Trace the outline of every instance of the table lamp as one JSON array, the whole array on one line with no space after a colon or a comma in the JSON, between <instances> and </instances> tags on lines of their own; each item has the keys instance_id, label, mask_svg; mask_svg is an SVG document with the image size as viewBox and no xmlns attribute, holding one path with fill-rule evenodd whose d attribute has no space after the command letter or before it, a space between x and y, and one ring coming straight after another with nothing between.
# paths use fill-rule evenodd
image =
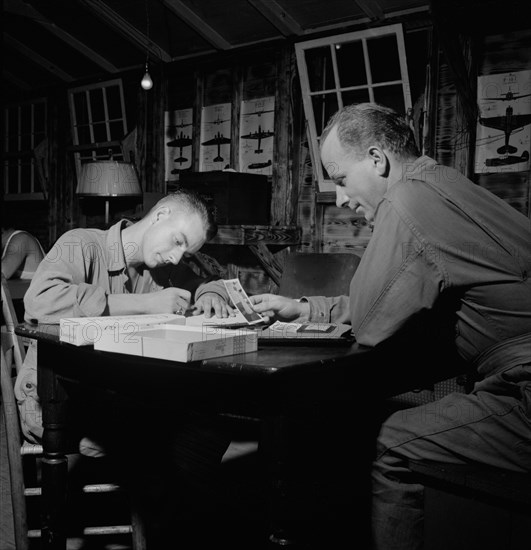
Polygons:
<instances>
[{"instance_id":1,"label":"table lamp","mask_svg":"<svg viewBox=\"0 0 531 550\"><path fill-rule=\"evenodd\" d=\"M136 196L143 195L136 172L135 167L131 164L123 161L107 160L100 160L98 161L89 161L82 164L80 177L76 191L76 194L89 197L105 197L105 223L107 227L109 223L109 197Z\"/></svg>"}]
</instances>

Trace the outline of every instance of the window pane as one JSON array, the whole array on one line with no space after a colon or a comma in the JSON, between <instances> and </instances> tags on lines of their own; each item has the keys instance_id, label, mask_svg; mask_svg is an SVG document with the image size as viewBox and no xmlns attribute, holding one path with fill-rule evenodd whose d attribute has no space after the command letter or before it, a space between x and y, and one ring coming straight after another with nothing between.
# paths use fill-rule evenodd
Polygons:
<instances>
[{"instance_id":1,"label":"window pane","mask_svg":"<svg viewBox=\"0 0 531 550\"><path fill-rule=\"evenodd\" d=\"M18 151L18 135L16 134L10 134L7 141L7 149L9 152L13 152Z\"/></svg>"},{"instance_id":2,"label":"window pane","mask_svg":"<svg viewBox=\"0 0 531 550\"><path fill-rule=\"evenodd\" d=\"M81 145L92 143L89 126L87 125L82 125L84 126L79 126L77 127L78 137L78 144Z\"/></svg>"},{"instance_id":3,"label":"window pane","mask_svg":"<svg viewBox=\"0 0 531 550\"><path fill-rule=\"evenodd\" d=\"M110 128L110 139L113 140L120 140L124 138L123 124L120 120L120 122L112 122L109 124Z\"/></svg>"},{"instance_id":4,"label":"window pane","mask_svg":"<svg viewBox=\"0 0 531 550\"><path fill-rule=\"evenodd\" d=\"M103 97L103 89L94 89L89 91L89 95L91 112L93 122L100 122L105 120L105 115Z\"/></svg>"},{"instance_id":5,"label":"window pane","mask_svg":"<svg viewBox=\"0 0 531 550\"><path fill-rule=\"evenodd\" d=\"M20 148L21 151L28 151L32 149L32 143L31 141L32 135L28 133L25 133L21 135Z\"/></svg>"},{"instance_id":6,"label":"window pane","mask_svg":"<svg viewBox=\"0 0 531 550\"><path fill-rule=\"evenodd\" d=\"M333 69L329 46L310 49L305 51L306 62L310 88L311 91L318 91L335 88L335 84L333 74Z\"/></svg>"},{"instance_id":7,"label":"window pane","mask_svg":"<svg viewBox=\"0 0 531 550\"><path fill-rule=\"evenodd\" d=\"M124 114L122 111L121 101L119 92L120 90L119 86L111 86L105 88L105 92L107 97L107 105L109 117L111 119L120 119L124 118Z\"/></svg>"},{"instance_id":8,"label":"window pane","mask_svg":"<svg viewBox=\"0 0 531 550\"><path fill-rule=\"evenodd\" d=\"M372 78L373 83L401 80L400 68L397 44L397 40L395 35L389 35L383 37L367 40L367 44L369 56Z\"/></svg>"},{"instance_id":9,"label":"window pane","mask_svg":"<svg viewBox=\"0 0 531 550\"><path fill-rule=\"evenodd\" d=\"M395 109L398 113L405 114L405 108L403 96L403 90L402 85L394 85L390 86L375 87L373 90L375 102L379 103L391 108Z\"/></svg>"},{"instance_id":10,"label":"window pane","mask_svg":"<svg viewBox=\"0 0 531 550\"><path fill-rule=\"evenodd\" d=\"M328 94L317 96L313 96L312 99L317 136L319 136L324 128L328 120L338 109L337 97L335 93Z\"/></svg>"},{"instance_id":11,"label":"window pane","mask_svg":"<svg viewBox=\"0 0 531 550\"><path fill-rule=\"evenodd\" d=\"M18 193L18 161L9 161L7 180L7 193Z\"/></svg>"},{"instance_id":12,"label":"window pane","mask_svg":"<svg viewBox=\"0 0 531 550\"><path fill-rule=\"evenodd\" d=\"M82 92L74 94L74 105L76 117L76 121L78 125L81 124L87 124L89 121L88 116L88 112L86 99L85 92Z\"/></svg>"},{"instance_id":13,"label":"window pane","mask_svg":"<svg viewBox=\"0 0 531 550\"><path fill-rule=\"evenodd\" d=\"M109 137L108 139L106 124L104 123L93 124L94 140L96 142L98 142L109 141Z\"/></svg>"},{"instance_id":14,"label":"window pane","mask_svg":"<svg viewBox=\"0 0 531 550\"><path fill-rule=\"evenodd\" d=\"M363 89L359 90L354 90L346 91L342 92L342 96L343 106L344 106L356 103L367 102L369 101L369 94L368 89Z\"/></svg>"},{"instance_id":15,"label":"window pane","mask_svg":"<svg viewBox=\"0 0 531 550\"><path fill-rule=\"evenodd\" d=\"M32 192L31 178L32 172L31 162L28 160L24 160L21 164L21 193L28 193Z\"/></svg>"},{"instance_id":16,"label":"window pane","mask_svg":"<svg viewBox=\"0 0 531 550\"><path fill-rule=\"evenodd\" d=\"M367 83L366 72L361 40L355 42L336 44L336 56L340 83L341 87L355 86L362 85Z\"/></svg>"}]
</instances>

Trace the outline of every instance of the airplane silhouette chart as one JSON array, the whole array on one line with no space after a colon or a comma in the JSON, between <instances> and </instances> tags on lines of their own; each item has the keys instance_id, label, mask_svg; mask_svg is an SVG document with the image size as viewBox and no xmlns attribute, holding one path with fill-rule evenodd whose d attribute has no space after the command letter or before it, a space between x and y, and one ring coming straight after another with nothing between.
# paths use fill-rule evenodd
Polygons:
<instances>
[{"instance_id":1,"label":"airplane silhouette chart","mask_svg":"<svg viewBox=\"0 0 531 550\"><path fill-rule=\"evenodd\" d=\"M230 144L232 140L223 136L221 132L217 132L214 137L201 143L201 145L206 146L213 146L213 145L217 146L217 156L213 160L213 162L223 162L224 159L221 155L221 144Z\"/></svg>"},{"instance_id":2,"label":"airplane silhouette chart","mask_svg":"<svg viewBox=\"0 0 531 550\"><path fill-rule=\"evenodd\" d=\"M520 156L514 155L519 149L509 143L511 135L518 130L522 129L527 125L531 124L531 113L527 114L514 114L513 106L507 105L504 116L482 117L479 118L479 123L483 126L503 132L504 144L495 151L502 156L498 158L488 158L484 161L487 166L501 166L525 162L529 161L529 151L524 151ZM492 97L484 98L488 101L510 101L525 97L531 96L531 94L516 95L511 90L497 97Z\"/></svg>"},{"instance_id":3,"label":"airplane silhouette chart","mask_svg":"<svg viewBox=\"0 0 531 550\"><path fill-rule=\"evenodd\" d=\"M188 161L189 159L183 156L183 148L192 145L192 140L189 136L185 136L181 130L180 134L173 139L169 141L166 145L173 148L178 147L179 149L179 156L173 160L179 164L179 166ZM170 172L174 174L178 172L178 169L175 169Z\"/></svg>"},{"instance_id":4,"label":"airplane silhouette chart","mask_svg":"<svg viewBox=\"0 0 531 550\"><path fill-rule=\"evenodd\" d=\"M259 124L258 130L241 136L242 139L246 139L257 140L257 148L254 152L258 154L263 153L263 149L260 148L262 140L270 137L274 136L274 132L270 131L263 131Z\"/></svg>"}]
</instances>

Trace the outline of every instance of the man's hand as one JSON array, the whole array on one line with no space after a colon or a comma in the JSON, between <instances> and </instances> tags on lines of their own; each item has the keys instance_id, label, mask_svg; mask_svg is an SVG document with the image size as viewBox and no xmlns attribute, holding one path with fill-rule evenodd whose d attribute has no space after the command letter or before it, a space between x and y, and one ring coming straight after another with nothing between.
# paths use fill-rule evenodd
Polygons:
<instances>
[{"instance_id":1,"label":"man's hand","mask_svg":"<svg viewBox=\"0 0 531 550\"><path fill-rule=\"evenodd\" d=\"M183 314L190 307L191 299L191 293L183 289L172 287L158 291L140 294L109 294L107 299L109 315L153 314L164 313Z\"/></svg>"},{"instance_id":2,"label":"man's hand","mask_svg":"<svg viewBox=\"0 0 531 550\"><path fill-rule=\"evenodd\" d=\"M147 295L153 297L152 307L156 308L152 312L163 313L184 314L185 311L190 308L191 298L191 293L186 290L174 287L170 288L167 288L157 292L150 293Z\"/></svg>"},{"instance_id":3,"label":"man's hand","mask_svg":"<svg viewBox=\"0 0 531 550\"><path fill-rule=\"evenodd\" d=\"M309 315L309 304L304 302L300 302L294 299L272 294L261 294L259 295L250 296L250 300L253 305L255 311L269 318L269 320L291 321L304 315Z\"/></svg>"},{"instance_id":4,"label":"man's hand","mask_svg":"<svg viewBox=\"0 0 531 550\"><path fill-rule=\"evenodd\" d=\"M206 292L200 296L193 306L193 315L198 315L204 312L206 318L210 318L214 315L219 318L226 318L230 316L235 316L235 312L233 308L227 304L227 302L218 294L211 292Z\"/></svg>"}]
</instances>

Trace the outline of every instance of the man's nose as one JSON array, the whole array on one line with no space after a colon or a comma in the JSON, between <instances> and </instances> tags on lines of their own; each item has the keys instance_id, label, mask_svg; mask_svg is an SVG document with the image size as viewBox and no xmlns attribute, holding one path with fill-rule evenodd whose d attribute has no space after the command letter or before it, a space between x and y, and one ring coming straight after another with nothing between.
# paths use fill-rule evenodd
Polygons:
<instances>
[{"instance_id":1,"label":"man's nose","mask_svg":"<svg viewBox=\"0 0 531 550\"><path fill-rule=\"evenodd\" d=\"M180 250L175 250L169 255L169 259L170 261L173 265L177 265L180 261L184 253Z\"/></svg>"},{"instance_id":2,"label":"man's nose","mask_svg":"<svg viewBox=\"0 0 531 550\"><path fill-rule=\"evenodd\" d=\"M336 206L341 208L342 207L348 207L349 203L349 199L344 192L342 187L336 185L335 190L336 188Z\"/></svg>"}]
</instances>

